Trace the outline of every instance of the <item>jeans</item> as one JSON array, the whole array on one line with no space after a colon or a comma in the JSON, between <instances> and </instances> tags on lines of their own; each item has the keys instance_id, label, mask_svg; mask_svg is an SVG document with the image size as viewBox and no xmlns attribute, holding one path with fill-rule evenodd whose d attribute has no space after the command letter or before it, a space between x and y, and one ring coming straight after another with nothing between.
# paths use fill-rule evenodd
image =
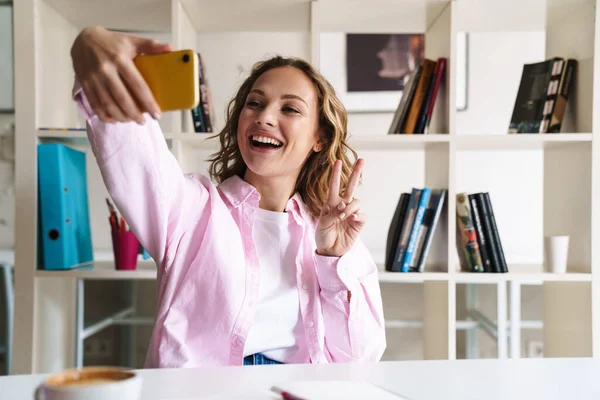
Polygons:
<instances>
[{"instance_id":1,"label":"jeans","mask_svg":"<svg viewBox=\"0 0 600 400\"><path fill-rule=\"evenodd\" d=\"M250 355L245 357L244 360L244 365L260 365L279 364L283 364L283 363L273 360L264 356L263 354L258 353L256 354Z\"/></svg>"}]
</instances>

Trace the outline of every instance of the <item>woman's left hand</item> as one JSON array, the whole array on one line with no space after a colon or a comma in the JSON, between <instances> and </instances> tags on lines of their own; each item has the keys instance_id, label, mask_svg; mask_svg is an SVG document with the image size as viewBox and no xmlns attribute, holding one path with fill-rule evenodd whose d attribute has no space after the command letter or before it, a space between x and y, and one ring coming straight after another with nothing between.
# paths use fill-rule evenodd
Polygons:
<instances>
[{"instance_id":1,"label":"woman's left hand","mask_svg":"<svg viewBox=\"0 0 600 400\"><path fill-rule=\"evenodd\" d=\"M364 163L364 159L358 159L355 164L344 193L340 194L340 188L342 164L339 159L335 162L329 185L329 191L327 200L323 207L317 223L315 237L318 255L340 257L350 250L356 241L366 221L365 215L360 212L360 201L352 196L359 183Z\"/></svg>"}]
</instances>

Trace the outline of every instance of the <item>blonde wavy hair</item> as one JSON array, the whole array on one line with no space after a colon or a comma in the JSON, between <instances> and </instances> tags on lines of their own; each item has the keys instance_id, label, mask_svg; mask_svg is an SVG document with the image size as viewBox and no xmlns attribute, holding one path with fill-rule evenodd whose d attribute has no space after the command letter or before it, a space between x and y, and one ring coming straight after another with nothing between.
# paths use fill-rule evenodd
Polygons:
<instances>
[{"instance_id":1,"label":"blonde wavy hair","mask_svg":"<svg viewBox=\"0 0 600 400\"><path fill-rule=\"evenodd\" d=\"M333 87L320 73L307 62L299 58L277 56L255 63L248 78L243 82L234 98L228 103L225 127L212 138L219 138L221 147L219 151L211 155L208 160L210 164L209 171L212 180L219 183L235 175L242 178L247 168L238 146L237 139L238 121L247 97L255 82L262 74L274 68L285 67L297 68L308 76L314 84L318 97L319 125L323 148L318 152L312 152L304 163L297 180L295 188L313 216L318 217L327 199L329 188L329 180L333 170L334 162L338 159L342 161L341 192L345 188L353 168L353 162L348 156L349 151L357 160L357 152L347 144L347 113L343 104L337 96Z\"/></svg>"}]
</instances>

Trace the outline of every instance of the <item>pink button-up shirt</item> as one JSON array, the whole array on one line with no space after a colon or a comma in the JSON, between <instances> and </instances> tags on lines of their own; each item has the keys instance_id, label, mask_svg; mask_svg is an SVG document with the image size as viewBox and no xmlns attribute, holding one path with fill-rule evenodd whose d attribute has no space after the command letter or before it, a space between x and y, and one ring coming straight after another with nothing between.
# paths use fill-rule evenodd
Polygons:
<instances>
[{"instance_id":1,"label":"pink button-up shirt","mask_svg":"<svg viewBox=\"0 0 600 400\"><path fill-rule=\"evenodd\" d=\"M257 309L259 288L259 263L252 237L252 229L260 195L254 187L236 176L216 185L209 178L196 174L184 174L168 147L157 122L148 116L143 126L134 122L105 124L93 112L77 81L73 89L73 97L89 124L88 137L108 191L134 233L157 264L158 302L156 317L145 366L149 368L168 367L188 367L243 364L244 344ZM286 211L293 215L292 233L295 243L300 243L295 261L300 310L305 340L298 340L302 344L292 358L293 363L327 363L357 360L379 361L386 346L383 309L376 265L363 243L358 241L350 251L341 257L328 257L316 255L315 234L316 221L310 214L298 193L287 201Z\"/></svg>"}]
</instances>

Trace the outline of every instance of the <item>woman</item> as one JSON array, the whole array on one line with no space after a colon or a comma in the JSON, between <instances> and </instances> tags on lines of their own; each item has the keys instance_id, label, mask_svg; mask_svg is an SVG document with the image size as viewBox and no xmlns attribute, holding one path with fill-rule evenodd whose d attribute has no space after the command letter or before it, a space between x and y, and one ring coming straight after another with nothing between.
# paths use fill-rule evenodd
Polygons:
<instances>
[{"instance_id":1,"label":"woman","mask_svg":"<svg viewBox=\"0 0 600 400\"><path fill-rule=\"evenodd\" d=\"M161 112L132 61L137 55L171 51L170 46L96 27L82 30L71 50L76 79L73 96L90 125L88 137L110 195L158 267L158 309L145 367L182 367L268 363L323 363L380 359L385 348L384 319L376 265L358 236L366 220L353 193L359 182L364 161L358 159L353 169L346 154L346 113L330 84L305 61L276 57L256 65L229 105L226 125L220 133L221 150L211 158L210 178L195 174L184 174L168 149L157 122L146 114L159 118Z\"/></svg>"}]
</instances>

